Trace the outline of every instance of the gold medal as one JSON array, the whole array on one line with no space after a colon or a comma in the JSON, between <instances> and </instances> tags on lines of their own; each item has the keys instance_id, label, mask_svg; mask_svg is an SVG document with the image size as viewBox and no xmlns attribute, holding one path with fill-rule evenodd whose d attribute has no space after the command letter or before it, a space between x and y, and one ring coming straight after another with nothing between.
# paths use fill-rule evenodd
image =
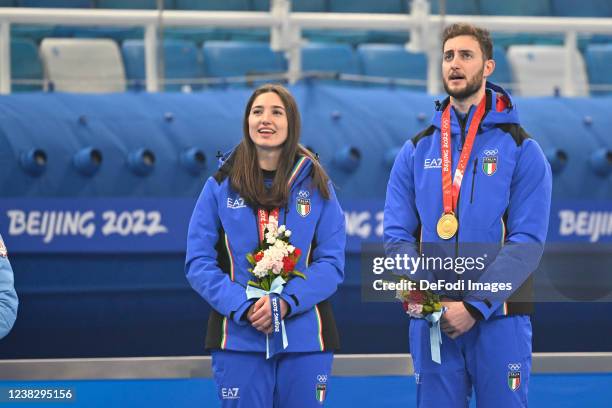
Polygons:
<instances>
[{"instance_id":1,"label":"gold medal","mask_svg":"<svg viewBox=\"0 0 612 408\"><path fill-rule=\"evenodd\" d=\"M458 221L453 213L444 213L440 218L437 224L437 233L441 238L446 240L452 238L456 233L458 229Z\"/></svg>"}]
</instances>

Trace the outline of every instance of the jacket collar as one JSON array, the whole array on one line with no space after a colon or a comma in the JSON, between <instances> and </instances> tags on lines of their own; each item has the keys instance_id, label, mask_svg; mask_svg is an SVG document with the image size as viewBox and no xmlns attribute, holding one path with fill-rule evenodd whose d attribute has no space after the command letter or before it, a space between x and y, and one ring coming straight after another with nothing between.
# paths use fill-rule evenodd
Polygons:
<instances>
[{"instance_id":1,"label":"jacket collar","mask_svg":"<svg viewBox=\"0 0 612 408\"><path fill-rule=\"evenodd\" d=\"M501 124L518 124L519 120L518 113L510 95L502 87L487 81L486 84L486 102L485 115L480 125L480 129L484 130L495 127ZM432 118L431 123L434 127L440 129L442 114L444 110L450 102L450 97L446 97L442 102L436 100L436 110ZM461 127L457 116L453 109L451 109L451 131L454 136L461 132ZM466 130L472 119L475 110L472 106L468 112L468 116L465 125Z\"/></svg>"}]
</instances>

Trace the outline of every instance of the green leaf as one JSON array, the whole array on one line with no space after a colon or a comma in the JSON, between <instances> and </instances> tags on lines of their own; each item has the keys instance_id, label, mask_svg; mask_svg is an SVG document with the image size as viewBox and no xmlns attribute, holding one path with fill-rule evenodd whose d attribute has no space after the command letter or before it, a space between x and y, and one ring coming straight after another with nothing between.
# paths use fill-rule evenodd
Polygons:
<instances>
[{"instance_id":1,"label":"green leaf","mask_svg":"<svg viewBox=\"0 0 612 408\"><path fill-rule=\"evenodd\" d=\"M291 272L293 273L292 274L296 276L303 278L301 279L306 279L306 278L305 274L302 273L296 270L295 270Z\"/></svg>"},{"instance_id":2,"label":"green leaf","mask_svg":"<svg viewBox=\"0 0 612 408\"><path fill-rule=\"evenodd\" d=\"M250 253L249 252L246 256L247 259L249 263L253 265L254 267L256 264L256 262L252 254Z\"/></svg>"},{"instance_id":3,"label":"green leaf","mask_svg":"<svg viewBox=\"0 0 612 408\"><path fill-rule=\"evenodd\" d=\"M255 282L251 280L250 279L247 283L247 285L259 288L261 289L261 285L260 284Z\"/></svg>"}]
</instances>

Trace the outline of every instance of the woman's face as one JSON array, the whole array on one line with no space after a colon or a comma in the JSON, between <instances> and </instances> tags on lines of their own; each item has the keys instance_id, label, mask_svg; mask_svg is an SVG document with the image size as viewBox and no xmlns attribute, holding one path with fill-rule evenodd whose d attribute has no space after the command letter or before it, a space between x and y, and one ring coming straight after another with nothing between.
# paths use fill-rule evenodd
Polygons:
<instances>
[{"instance_id":1,"label":"woman's face","mask_svg":"<svg viewBox=\"0 0 612 408\"><path fill-rule=\"evenodd\" d=\"M285 108L280 97L275 92L269 92L258 95L253 103L248 117L249 127L249 134L251 139L258 149L280 149L287 138L288 134L288 122Z\"/></svg>"}]
</instances>

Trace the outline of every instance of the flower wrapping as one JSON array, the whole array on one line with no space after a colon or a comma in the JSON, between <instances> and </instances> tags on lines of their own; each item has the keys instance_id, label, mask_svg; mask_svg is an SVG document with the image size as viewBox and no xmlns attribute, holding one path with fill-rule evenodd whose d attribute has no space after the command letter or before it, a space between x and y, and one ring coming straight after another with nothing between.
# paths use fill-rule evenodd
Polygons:
<instances>
[{"instance_id":1,"label":"flower wrapping","mask_svg":"<svg viewBox=\"0 0 612 408\"><path fill-rule=\"evenodd\" d=\"M395 297L401 301L404 311L412 318L423 319L428 321L430 329L430 345L432 360L441 365L440 347L442 340L440 329L440 320L446 309L442 306L439 295L432 292L414 289L415 290L398 290ZM409 287L407 284L403 286ZM404 277L402 280L406 280Z\"/></svg>"}]
</instances>

